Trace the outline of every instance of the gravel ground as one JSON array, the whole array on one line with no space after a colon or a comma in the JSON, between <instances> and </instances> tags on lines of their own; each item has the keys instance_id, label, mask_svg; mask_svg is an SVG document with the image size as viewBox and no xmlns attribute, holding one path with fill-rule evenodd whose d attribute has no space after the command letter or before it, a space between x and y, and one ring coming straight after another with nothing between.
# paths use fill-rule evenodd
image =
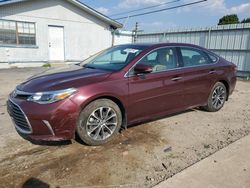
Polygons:
<instances>
[{"instance_id":1,"label":"gravel ground","mask_svg":"<svg viewBox=\"0 0 250 188\"><path fill-rule=\"evenodd\" d=\"M126 187L150 187L157 184L234 142L250 133L250 82L238 81L236 89L234 93L221 111L216 113L210 113L196 109L173 115L151 122L132 127L118 135L116 139L107 145L98 147L91 147L82 145L75 141L51 144L35 145L21 138L16 132L6 112L6 102L8 94L13 90L17 83L21 82L26 78L36 73L43 71L44 69L27 68L25 69L18 69L0 70L0 127L0 183L1 187L42 187L49 185L52 187L116 187L119 185Z\"/></svg>"}]
</instances>

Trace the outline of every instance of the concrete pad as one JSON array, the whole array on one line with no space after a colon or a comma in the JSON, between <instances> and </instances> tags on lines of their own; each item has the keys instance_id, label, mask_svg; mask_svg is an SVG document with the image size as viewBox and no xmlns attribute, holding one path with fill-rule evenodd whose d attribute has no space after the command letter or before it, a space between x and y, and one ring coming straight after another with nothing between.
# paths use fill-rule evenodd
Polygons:
<instances>
[{"instance_id":1,"label":"concrete pad","mask_svg":"<svg viewBox=\"0 0 250 188\"><path fill-rule=\"evenodd\" d=\"M181 187L190 188L246 188L250 188L250 134L216 153L194 165L190 167L178 174L159 184L156 188L183 188Z\"/></svg>"}]
</instances>

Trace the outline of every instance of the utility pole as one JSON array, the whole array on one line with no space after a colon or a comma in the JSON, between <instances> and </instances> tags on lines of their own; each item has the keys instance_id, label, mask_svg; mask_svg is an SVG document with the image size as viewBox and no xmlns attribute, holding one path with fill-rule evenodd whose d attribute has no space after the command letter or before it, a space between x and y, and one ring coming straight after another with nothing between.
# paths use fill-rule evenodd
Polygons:
<instances>
[{"instance_id":1,"label":"utility pole","mask_svg":"<svg viewBox=\"0 0 250 188\"><path fill-rule=\"evenodd\" d=\"M139 24L137 21L135 24L135 29L132 31L134 36L133 40L134 38L133 42L136 43L137 42L138 34L138 33L143 31L144 30L139 30Z\"/></svg>"},{"instance_id":2,"label":"utility pole","mask_svg":"<svg viewBox=\"0 0 250 188\"><path fill-rule=\"evenodd\" d=\"M137 36L139 28L139 25L137 21L135 26L134 33L134 43L138 42L137 41Z\"/></svg>"},{"instance_id":3,"label":"utility pole","mask_svg":"<svg viewBox=\"0 0 250 188\"><path fill-rule=\"evenodd\" d=\"M133 41L133 43L136 43L137 42L138 34L138 33L143 31L144 30L139 30L139 24L140 23L136 22L135 29L133 31L134 36Z\"/></svg>"}]
</instances>

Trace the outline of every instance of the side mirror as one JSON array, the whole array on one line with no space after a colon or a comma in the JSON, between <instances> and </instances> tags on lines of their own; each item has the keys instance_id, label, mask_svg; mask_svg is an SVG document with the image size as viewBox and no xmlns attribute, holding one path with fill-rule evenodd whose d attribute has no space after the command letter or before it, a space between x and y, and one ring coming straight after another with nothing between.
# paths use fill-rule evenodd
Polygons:
<instances>
[{"instance_id":1,"label":"side mirror","mask_svg":"<svg viewBox=\"0 0 250 188\"><path fill-rule=\"evenodd\" d=\"M135 74L147 74L152 72L153 71L153 67L151 65L143 64L137 64L134 69Z\"/></svg>"}]
</instances>

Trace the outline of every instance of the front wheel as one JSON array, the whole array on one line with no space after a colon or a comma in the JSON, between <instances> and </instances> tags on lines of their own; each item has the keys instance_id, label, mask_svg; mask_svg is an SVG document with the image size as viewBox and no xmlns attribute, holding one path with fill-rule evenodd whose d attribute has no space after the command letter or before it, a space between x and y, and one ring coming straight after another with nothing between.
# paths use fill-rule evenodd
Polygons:
<instances>
[{"instance_id":1,"label":"front wheel","mask_svg":"<svg viewBox=\"0 0 250 188\"><path fill-rule=\"evenodd\" d=\"M121 127L122 121L122 116L121 111L118 105L112 101L107 99L101 99L94 101L91 103L84 109L82 111L79 118L76 131L81 140L85 143L89 145L95 145L93 146L101 145L109 141L117 134Z\"/></svg>"},{"instance_id":2,"label":"front wheel","mask_svg":"<svg viewBox=\"0 0 250 188\"><path fill-rule=\"evenodd\" d=\"M214 86L212 90L208 99L208 103L206 107L204 107L206 111L213 112L219 111L224 105L227 97L227 90L224 84L220 82L217 82Z\"/></svg>"}]
</instances>

